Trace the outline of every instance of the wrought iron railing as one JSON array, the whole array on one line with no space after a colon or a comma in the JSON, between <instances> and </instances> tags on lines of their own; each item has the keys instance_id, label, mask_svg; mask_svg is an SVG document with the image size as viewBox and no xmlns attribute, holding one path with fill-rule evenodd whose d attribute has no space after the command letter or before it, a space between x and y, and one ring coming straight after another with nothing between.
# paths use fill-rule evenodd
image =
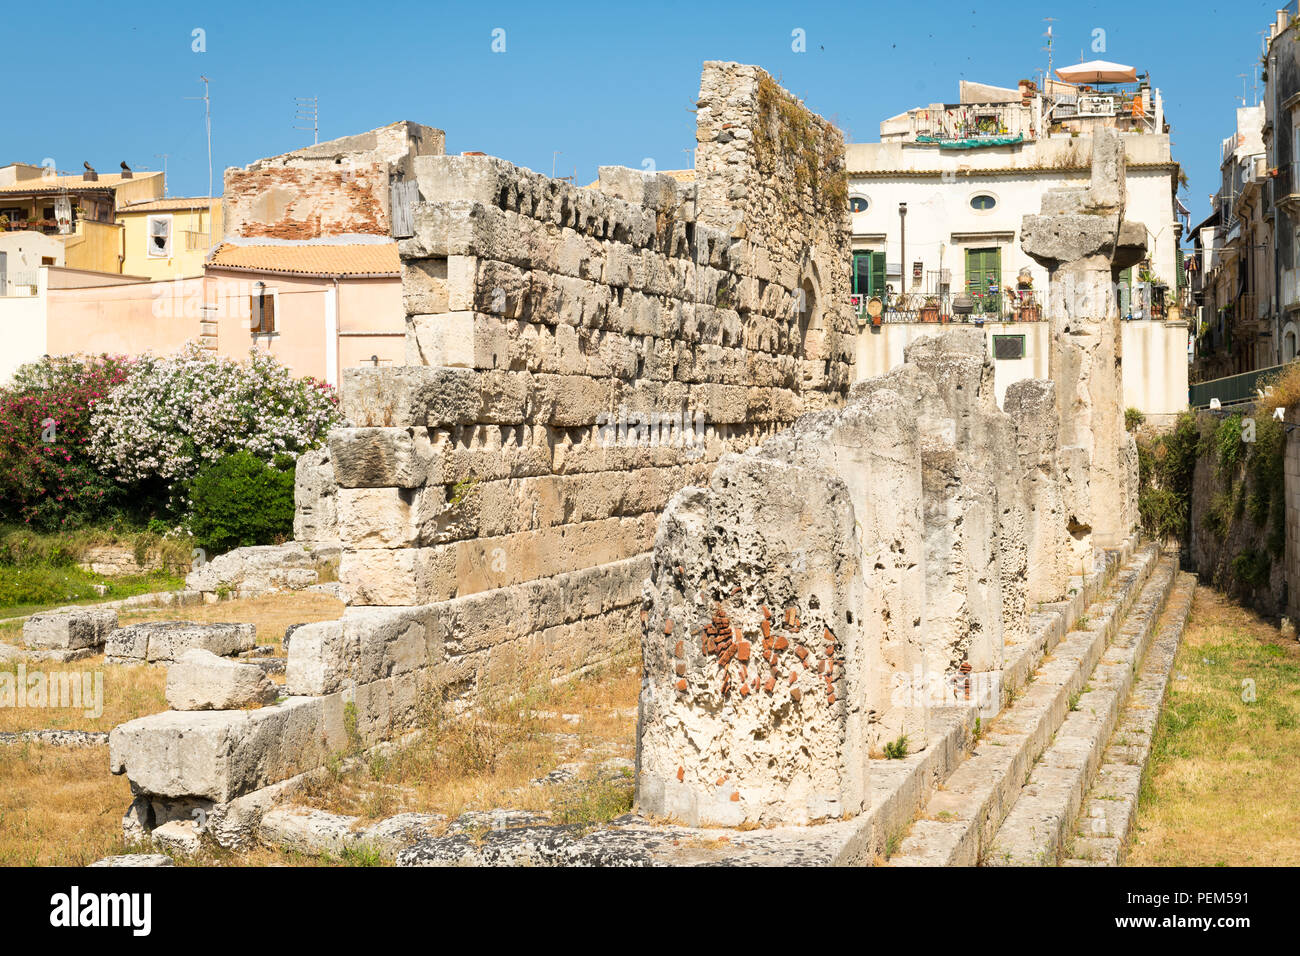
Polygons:
<instances>
[{"instance_id":1,"label":"wrought iron railing","mask_svg":"<svg viewBox=\"0 0 1300 956\"><path fill-rule=\"evenodd\" d=\"M877 297L880 307L879 324L936 323L950 322L980 324L987 322L1026 322L1045 321L1046 315L1037 296L1031 289L973 294L927 294L917 293ZM873 300L865 296L855 296L853 305L863 323L870 321L870 305Z\"/></svg>"}]
</instances>

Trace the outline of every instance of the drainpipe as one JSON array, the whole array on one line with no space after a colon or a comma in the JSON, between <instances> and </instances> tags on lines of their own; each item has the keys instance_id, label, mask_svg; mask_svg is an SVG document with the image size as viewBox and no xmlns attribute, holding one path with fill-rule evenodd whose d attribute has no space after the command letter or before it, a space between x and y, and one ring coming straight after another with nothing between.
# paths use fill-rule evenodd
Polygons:
<instances>
[{"instance_id":1,"label":"drainpipe","mask_svg":"<svg viewBox=\"0 0 1300 956\"><path fill-rule=\"evenodd\" d=\"M338 312L339 294L339 278L336 274L333 278L333 287L327 294L325 314L325 375L327 384L339 388L339 331L340 325Z\"/></svg>"},{"instance_id":2,"label":"drainpipe","mask_svg":"<svg viewBox=\"0 0 1300 956\"><path fill-rule=\"evenodd\" d=\"M900 229L900 295L907 293L907 264L905 252L905 219L907 212L907 204L902 201L899 205Z\"/></svg>"}]
</instances>

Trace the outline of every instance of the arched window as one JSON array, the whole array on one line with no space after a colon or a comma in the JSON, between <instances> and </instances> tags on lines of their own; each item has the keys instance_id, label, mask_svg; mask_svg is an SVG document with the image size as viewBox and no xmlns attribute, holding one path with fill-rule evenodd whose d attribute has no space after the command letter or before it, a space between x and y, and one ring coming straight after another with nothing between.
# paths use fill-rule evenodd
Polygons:
<instances>
[{"instance_id":1,"label":"arched window","mask_svg":"<svg viewBox=\"0 0 1300 956\"><path fill-rule=\"evenodd\" d=\"M861 213L865 212L869 209L870 203L867 197L860 195L852 195L849 200L851 212L856 213Z\"/></svg>"}]
</instances>

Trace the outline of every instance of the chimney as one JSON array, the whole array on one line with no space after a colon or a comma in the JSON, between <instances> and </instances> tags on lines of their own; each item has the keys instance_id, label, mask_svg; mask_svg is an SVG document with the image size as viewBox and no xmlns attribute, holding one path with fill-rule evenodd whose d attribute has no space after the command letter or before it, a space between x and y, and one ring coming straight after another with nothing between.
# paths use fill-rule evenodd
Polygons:
<instances>
[{"instance_id":1,"label":"chimney","mask_svg":"<svg viewBox=\"0 0 1300 956\"><path fill-rule=\"evenodd\" d=\"M91 182L98 181L98 175L94 168L87 162L83 162L84 171L83 176L83 181Z\"/></svg>"},{"instance_id":2,"label":"chimney","mask_svg":"<svg viewBox=\"0 0 1300 956\"><path fill-rule=\"evenodd\" d=\"M120 162L121 174L121 179L125 180L133 178L133 173L128 164L124 161Z\"/></svg>"}]
</instances>

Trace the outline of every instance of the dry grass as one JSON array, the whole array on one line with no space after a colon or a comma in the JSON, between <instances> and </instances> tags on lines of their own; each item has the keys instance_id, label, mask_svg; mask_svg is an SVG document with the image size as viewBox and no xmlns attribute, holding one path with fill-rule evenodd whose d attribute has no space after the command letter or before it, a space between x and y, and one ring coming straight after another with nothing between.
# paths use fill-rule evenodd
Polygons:
<instances>
[{"instance_id":1,"label":"dry grass","mask_svg":"<svg viewBox=\"0 0 1300 956\"><path fill-rule=\"evenodd\" d=\"M167 710L164 693L166 678L165 668L148 665L125 666L119 665L106 666L102 655L71 663L30 662L25 665L28 681L38 671L45 675L47 686L53 686L56 674L67 675L84 687L83 674L102 675L102 713L94 717L92 703L83 699L78 706L0 706L0 731L17 731L47 729L97 731L106 732L121 723L145 715ZM13 662L0 663L0 672L16 674L18 665ZM52 695L46 695L50 703L55 703ZM60 703L69 703L65 697Z\"/></svg>"},{"instance_id":2,"label":"dry grass","mask_svg":"<svg viewBox=\"0 0 1300 956\"><path fill-rule=\"evenodd\" d=\"M631 777L602 783L588 777L569 786L531 787L528 782L580 757L593 766L607 759L634 755L635 709L640 686L639 668L622 662L554 687L545 681L525 681L461 715L447 705L428 706L420 735L386 756L364 758L356 768L344 773L333 763L328 777L306 791L297 801L330 811L375 819L407 811L438 812L453 818L464 811L503 808L551 812L556 822L587 822L610 819L631 808Z\"/></svg>"},{"instance_id":3,"label":"dry grass","mask_svg":"<svg viewBox=\"0 0 1300 956\"><path fill-rule=\"evenodd\" d=\"M126 777L109 775L107 747L68 748L32 744L0 747L0 865L84 865L109 855L130 851L122 844L121 817L132 799Z\"/></svg>"},{"instance_id":4,"label":"dry grass","mask_svg":"<svg viewBox=\"0 0 1300 956\"><path fill-rule=\"evenodd\" d=\"M1300 789L1295 782L1300 757L1300 644L1282 639L1277 628L1208 588L1199 588L1174 666L1169 695L1155 735L1152 757L1142 789L1135 839L1126 862L1131 865L1300 865ZM1243 701L1243 680L1254 681L1255 701Z\"/></svg>"},{"instance_id":5,"label":"dry grass","mask_svg":"<svg viewBox=\"0 0 1300 956\"><path fill-rule=\"evenodd\" d=\"M1292 363L1277 373L1260 382L1258 387L1263 388L1271 386L1271 390L1257 403L1257 414L1261 417L1270 416L1276 408L1290 408L1300 404L1300 363Z\"/></svg>"},{"instance_id":6,"label":"dry grass","mask_svg":"<svg viewBox=\"0 0 1300 956\"><path fill-rule=\"evenodd\" d=\"M106 665L102 655L71 663L30 662L25 666L28 676L39 670L46 675L74 675L79 682L83 673L102 674L103 712L98 717L86 715L87 706L67 707L34 706L20 707L0 707L0 731L51 729L107 731L128 720L166 710L165 695L166 667L150 665ZM341 616L343 604L334 598L314 593L288 593L195 607L134 610L118 616L122 626L139 621L184 620L207 622L240 622L256 624L258 643L272 645L279 654L284 630L290 624L333 619ZM0 625L0 639L21 644L21 625ZM16 674L18 664L11 662L0 663L0 671ZM273 682L284 683L283 675L272 675Z\"/></svg>"}]
</instances>

